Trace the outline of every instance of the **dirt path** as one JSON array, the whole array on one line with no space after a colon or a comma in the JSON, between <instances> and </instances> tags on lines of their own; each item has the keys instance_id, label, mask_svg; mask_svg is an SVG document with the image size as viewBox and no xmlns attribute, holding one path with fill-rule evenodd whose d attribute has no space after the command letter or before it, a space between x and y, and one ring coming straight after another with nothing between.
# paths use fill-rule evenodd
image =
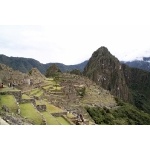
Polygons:
<instances>
[{"instance_id":1,"label":"dirt path","mask_svg":"<svg viewBox=\"0 0 150 150\"><path fill-rule=\"evenodd\" d=\"M7 122L0 117L0 125L9 125Z\"/></svg>"}]
</instances>

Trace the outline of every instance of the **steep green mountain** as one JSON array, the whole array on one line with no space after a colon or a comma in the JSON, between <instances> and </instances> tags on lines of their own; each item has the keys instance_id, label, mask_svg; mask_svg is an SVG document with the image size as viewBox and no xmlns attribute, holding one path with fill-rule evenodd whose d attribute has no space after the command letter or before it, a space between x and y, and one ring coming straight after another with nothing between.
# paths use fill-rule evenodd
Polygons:
<instances>
[{"instance_id":1,"label":"steep green mountain","mask_svg":"<svg viewBox=\"0 0 150 150\"><path fill-rule=\"evenodd\" d=\"M14 69L14 70L18 70L24 73L30 72L29 71L33 68L37 68L41 73L45 74L47 69L54 63L51 63L43 64L38 61L34 59L29 58L15 57L8 57L4 55L0 55L0 63L4 64ZM56 64L62 72L70 71L76 69L81 70L79 71L83 71L84 68L87 63L87 61L83 61L85 62L79 64L73 65L65 65L60 63L56 63Z\"/></svg>"},{"instance_id":2,"label":"steep green mountain","mask_svg":"<svg viewBox=\"0 0 150 150\"><path fill-rule=\"evenodd\" d=\"M93 53L92 56L87 64L87 65L84 70L83 74L88 77L95 82L96 82L96 84L104 88L105 89L110 91L110 93L126 101L130 101L131 99L131 94L127 85L125 81L124 74L122 68L122 67L119 61L115 56L111 55L107 48L105 47L101 47Z\"/></svg>"},{"instance_id":3,"label":"steep green mountain","mask_svg":"<svg viewBox=\"0 0 150 150\"><path fill-rule=\"evenodd\" d=\"M122 68L123 70L126 83L132 93L133 97L133 102L138 108L147 112L150 113L150 72L145 71L140 69L135 68L131 68L124 64L123 63Z\"/></svg>"},{"instance_id":4,"label":"steep green mountain","mask_svg":"<svg viewBox=\"0 0 150 150\"><path fill-rule=\"evenodd\" d=\"M129 102L133 104L140 109L146 112L150 113L150 73L146 71L144 71L140 69L135 68L131 68L124 64L121 64L118 59L111 55L107 48L103 47L102 47L93 53L93 54L84 70L83 74L93 80L96 84L105 89L110 91L111 94L127 102Z\"/></svg>"}]
</instances>

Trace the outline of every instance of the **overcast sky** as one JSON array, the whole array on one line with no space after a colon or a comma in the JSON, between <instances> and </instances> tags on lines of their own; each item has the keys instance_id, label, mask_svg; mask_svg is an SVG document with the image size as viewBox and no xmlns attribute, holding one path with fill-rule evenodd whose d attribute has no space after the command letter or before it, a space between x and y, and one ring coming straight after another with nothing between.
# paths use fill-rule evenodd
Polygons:
<instances>
[{"instance_id":1,"label":"overcast sky","mask_svg":"<svg viewBox=\"0 0 150 150\"><path fill-rule=\"evenodd\" d=\"M91 57L92 53L100 47L102 46L106 46L112 54L116 56L120 60L131 60L136 57L145 56L145 55L150 56L150 16L149 1L139 0L102 0L95 1L93 0L89 1L77 0L76 1L66 0L44 1L46 0L38 1L29 0L23 1L16 0L10 1L6 0L0 4L0 18L1 22L0 29L0 54L4 54L8 56L23 57L32 58L36 59L42 63L54 62L58 62L66 64L76 64L84 61Z\"/></svg>"}]
</instances>

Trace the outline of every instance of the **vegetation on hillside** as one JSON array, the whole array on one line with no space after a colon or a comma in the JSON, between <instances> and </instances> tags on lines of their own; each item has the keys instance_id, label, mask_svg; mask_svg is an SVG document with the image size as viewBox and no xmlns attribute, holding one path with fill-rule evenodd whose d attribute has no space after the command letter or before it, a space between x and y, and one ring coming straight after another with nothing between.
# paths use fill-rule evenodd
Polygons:
<instances>
[{"instance_id":1,"label":"vegetation on hillside","mask_svg":"<svg viewBox=\"0 0 150 150\"><path fill-rule=\"evenodd\" d=\"M77 69L73 69L75 70L70 71L70 74L81 75L82 75L81 71Z\"/></svg>"},{"instance_id":2,"label":"vegetation on hillside","mask_svg":"<svg viewBox=\"0 0 150 150\"><path fill-rule=\"evenodd\" d=\"M36 68L43 74L45 74L47 69L50 68L48 67L54 64L52 63L43 64L38 61L34 59L29 58L15 57L8 57L4 55L0 55L0 63L4 64L14 69L14 70L18 70L24 73L28 73L32 68ZM56 63L59 68L62 72L65 72L70 71L74 69L79 69L77 70L83 71L83 70L86 65L88 61L85 61L81 63L76 65L65 65L61 63Z\"/></svg>"},{"instance_id":3,"label":"vegetation on hillside","mask_svg":"<svg viewBox=\"0 0 150 150\"><path fill-rule=\"evenodd\" d=\"M53 77L58 77L61 72L61 70L56 66L58 65L54 64L53 65L49 67L46 71L46 72L45 76L48 78L51 77L55 78Z\"/></svg>"},{"instance_id":4,"label":"vegetation on hillside","mask_svg":"<svg viewBox=\"0 0 150 150\"><path fill-rule=\"evenodd\" d=\"M134 106L128 103L126 103L119 101L118 104L120 105L115 108L111 109L105 108L107 107L102 108L98 107L89 107L88 106L87 111L95 122L97 124L117 125L150 125L150 114L144 112L140 110Z\"/></svg>"},{"instance_id":5,"label":"vegetation on hillside","mask_svg":"<svg viewBox=\"0 0 150 150\"><path fill-rule=\"evenodd\" d=\"M123 71L124 69L124 74L127 85L132 93L133 98L132 103L133 104L140 109L148 113L150 113L150 73L146 71L144 71L140 69L135 68L131 68L125 65L122 65Z\"/></svg>"}]
</instances>

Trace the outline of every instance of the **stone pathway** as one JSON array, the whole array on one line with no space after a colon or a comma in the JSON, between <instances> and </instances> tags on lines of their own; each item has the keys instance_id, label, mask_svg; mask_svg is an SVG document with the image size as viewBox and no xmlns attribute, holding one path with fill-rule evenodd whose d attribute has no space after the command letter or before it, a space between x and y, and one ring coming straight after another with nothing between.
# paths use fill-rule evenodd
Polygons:
<instances>
[{"instance_id":1,"label":"stone pathway","mask_svg":"<svg viewBox=\"0 0 150 150\"><path fill-rule=\"evenodd\" d=\"M0 117L0 125L9 125L7 122Z\"/></svg>"}]
</instances>

